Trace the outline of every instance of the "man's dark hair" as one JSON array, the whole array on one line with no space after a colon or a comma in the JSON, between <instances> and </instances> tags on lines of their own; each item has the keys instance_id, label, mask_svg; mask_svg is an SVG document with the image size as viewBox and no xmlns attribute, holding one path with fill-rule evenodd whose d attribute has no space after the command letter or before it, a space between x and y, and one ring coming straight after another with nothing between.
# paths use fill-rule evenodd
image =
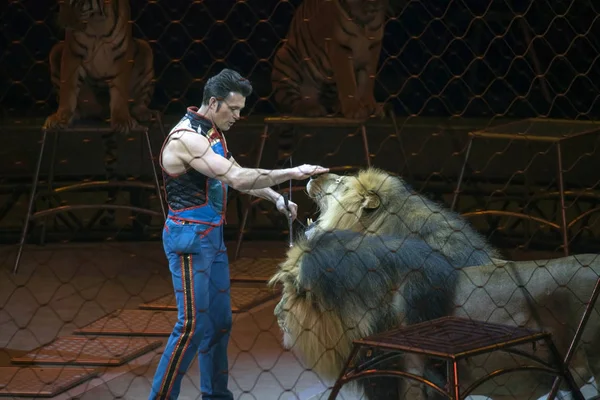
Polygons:
<instances>
[{"instance_id":1,"label":"man's dark hair","mask_svg":"<svg viewBox=\"0 0 600 400\"><path fill-rule=\"evenodd\" d=\"M202 105L208 105L210 98L214 97L220 101L224 100L231 92L240 93L243 97L247 97L252 93L253 89L250 81L243 77L237 72L228 68L224 69L216 75L207 80L203 93Z\"/></svg>"}]
</instances>

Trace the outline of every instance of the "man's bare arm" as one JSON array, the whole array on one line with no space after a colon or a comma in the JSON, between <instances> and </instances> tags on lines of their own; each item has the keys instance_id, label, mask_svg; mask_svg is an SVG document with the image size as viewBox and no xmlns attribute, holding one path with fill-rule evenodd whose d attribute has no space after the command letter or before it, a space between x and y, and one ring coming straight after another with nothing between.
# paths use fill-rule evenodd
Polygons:
<instances>
[{"instance_id":1,"label":"man's bare arm","mask_svg":"<svg viewBox=\"0 0 600 400\"><path fill-rule=\"evenodd\" d=\"M270 201L275 204L282 195L277 192L269 187L268 188L244 190L240 190L241 192ZM238 167L242 168L233 157L230 160Z\"/></svg>"},{"instance_id":2,"label":"man's bare arm","mask_svg":"<svg viewBox=\"0 0 600 400\"><path fill-rule=\"evenodd\" d=\"M276 170L272 170L253 168L243 168L231 161L215 153L210 146L208 140L204 136L185 132L178 138L179 142L176 147L179 158L186 164L205 175L219 180L237 190L243 191L267 188L291 179L303 180L313 175L328 172L329 169L318 166L304 165L299 167Z\"/></svg>"}]
</instances>

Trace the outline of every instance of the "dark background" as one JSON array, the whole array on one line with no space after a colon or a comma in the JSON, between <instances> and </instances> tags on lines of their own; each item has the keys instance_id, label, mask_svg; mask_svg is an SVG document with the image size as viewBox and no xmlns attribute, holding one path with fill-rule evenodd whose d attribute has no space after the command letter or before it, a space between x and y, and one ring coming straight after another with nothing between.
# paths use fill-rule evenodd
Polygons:
<instances>
[{"instance_id":1,"label":"dark background","mask_svg":"<svg viewBox=\"0 0 600 400\"><path fill-rule=\"evenodd\" d=\"M564 137L582 126L559 121L595 121L600 113L600 28L599 7L591 1L455 0L391 1L375 91L376 99L392 107L397 119L372 122L368 129L372 165L399 173L419 191L449 206L464 162L468 133L498 125L497 132L520 133L528 126L504 127L507 122L539 117L550 120L536 128L537 133ZM258 140L264 128L263 118L277 115L271 99L270 71L273 55L286 34L293 12L300 1L255 0L159 1L131 0L134 36L148 41L153 48L156 85L151 107L161 112L166 131L180 118L187 105L199 105L205 80L225 67L233 68L252 81L255 91L247 102L244 118L228 135L228 143L239 162L254 167ZM29 0L0 2L0 131L4 145L0 152L0 193L6 203L0 209L0 225L5 228L4 241L15 243L26 214L26 202L39 150L41 124L58 107L50 82L47 57L52 46L64 38L56 23L59 2L52 0ZM534 198L557 191L557 163L555 143L476 140L465 173L464 195L456 207L462 213L491 209L513 210L557 222L561 205L554 194L546 204ZM346 128L316 128L298 135L293 164L316 162L329 166L366 166L359 131ZM595 193L600 179L597 137L563 143L565 187L573 192L565 207L571 220L598 206L596 195L582 196L574 192L582 190ZM55 160L57 185L104 178L100 135L62 135ZM491 237L513 237L519 245L557 245L561 239L560 232L527 221L517 227L511 218L496 220L474 217L474 223ZM120 143L118 173L132 180L153 183L144 141L134 137ZM270 212L268 208L252 216L250 225L264 238L269 229L278 238L285 238L286 223L263 216ZM234 239L239 228L240 205L232 200L227 234ZM278 143L276 137L269 138L261 167L274 167ZM590 232L589 243L599 243L592 220L581 219L572 232ZM97 201L98 193L80 193L62 201ZM152 131L155 155L162 139L159 131ZM47 156L42 164L41 178L47 178L50 163ZM138 193L122 200L131 203L149 195ZM163 222L151 220L155 239ZM310 204L300 205L309 215ZM592 123L582 130L595 131Z\"/></svg>"},{"instance_id":2,"label":"dark background","mask_svg":"<svg viewBox=\"0 0 600 400\"><path fill-rule=\"evenodd\" d=\"M490 118L496 116L518 117L595 118L599 114L598 90L600 67L598 59L600 24L598 9L591 1L523 1L438 0L404 2L397 0L392 2L384 42L376 91L378 100L392 103L397 115L481 117ZM166 114L180 114L186 105L199 102L204 81L224 67L234 68L252 81L256 90L249 102L248 114L268 114L274 112L270 97L270 73L272 56L286 33L295 8L301 1L254 0L166 1L131 0L134 35L151 43L155 58L156 90L152 105ZM46 116L57 107L50 85L47 61L50 48L64 37L55 22L58 5L56 0L27 0L23 1L3 1L0 10L0 53L2 69L0 73L0 100L4 116Z\"/></svg>"}]
</instances>

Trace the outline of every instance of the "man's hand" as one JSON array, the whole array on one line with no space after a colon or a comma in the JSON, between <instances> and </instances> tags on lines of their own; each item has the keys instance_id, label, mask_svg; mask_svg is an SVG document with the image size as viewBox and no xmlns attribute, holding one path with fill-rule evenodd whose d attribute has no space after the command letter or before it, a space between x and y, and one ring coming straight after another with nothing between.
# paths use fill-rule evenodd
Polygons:
<instances>
[{"instance_id":1,"label":"man's hand","mask_svg":"<svg viewBox=\"0 0 600 400\"><path fill-rule=\"evenodd\" d=\"M286 217L290 217L291 215L292 221L296 219L297 215L297 204L291 201L288 201L288 207L286 207L285 200L284 196L280 196L276 202L276 206L277 210L286 215Z\"/></svg>"},{"instance_id":2,"label":"man's hand","mask_svg":"<svg viewBox=\"0 0 600 400\"><path fill-rule=\"evenodd\" d=\"M298 180L302 180L314 175L323 174L329 172L329 168L318 166L306 164L299 166L291 169L293 175L292 179Z\"/></svg>"}]
</instances>

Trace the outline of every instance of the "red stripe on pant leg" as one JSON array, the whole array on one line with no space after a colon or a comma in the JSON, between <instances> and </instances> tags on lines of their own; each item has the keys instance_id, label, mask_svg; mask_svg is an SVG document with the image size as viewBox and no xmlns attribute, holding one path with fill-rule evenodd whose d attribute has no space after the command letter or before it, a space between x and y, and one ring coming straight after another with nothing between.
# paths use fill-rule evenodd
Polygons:
<instances>
[{"instance_id":1,"label":"red stripe on pant leg","mask_svg":"<svg viewBox=\"0 0 600 400\"><path fill-rule=\"evenodd\" d=\"M193 256L190 254L184 256L188 258L187 263L187 271L189 279L189 287L186 287L188 294L188 310L190 314L186 316L191 323L190 333L183 346L182 355L187 351L196 328L197 321L195 316L196 314L195 293L194 288L193 263ZM178 371L183 357L181 356L177 358L174 370L173 378ZM167 392L167 396L170 395L173 386L174 378L172 380Z\"/></svg>"},{"instance_id":2,"label":"red stripe on pant leg","mask_svg":"<svg viewBox=\"0 0 600 400\"><path fill-rule=\"evenodd\" d=\"M174 349L165 372L165 376L158 392L162 398L168 399L173 387L174 379L181 361L183 355L188 346L196 325L193 293L192 262L191 255L185 254L180 256L180 261L184 302L183 306L184 310L184 316L183 331Z\"/></svg>"}]
</instances>

